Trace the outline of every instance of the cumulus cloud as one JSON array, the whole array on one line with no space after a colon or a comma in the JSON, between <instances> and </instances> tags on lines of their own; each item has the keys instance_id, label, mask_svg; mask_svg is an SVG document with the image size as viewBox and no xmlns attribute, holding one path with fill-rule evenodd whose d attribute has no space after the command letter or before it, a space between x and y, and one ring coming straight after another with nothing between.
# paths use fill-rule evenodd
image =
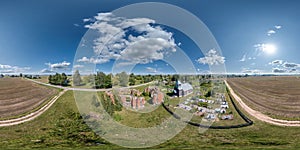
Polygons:
<instances>
[{"instance_id":1,"label":"cumulus cloud","mask_svg":"<svg viewBox=\"0 0 300 150\"><path fill-rule=\"evenodd\" d=\"M288 62L283 60L275 60L269 63L269 64L273 66L277 66L275 67L271 70L275 73L279 73L296 72L299 67L300 69L300 64L292 62Z\"/></svg>"},{"instance_id":2,"label":"cumulus cloud","mask_svg":"<svg viewBox=\"0 0 300 150\"><path fill-rule=\"evenodd\" d=\"M82 22L89 22L93 20L90 18L86 18L82 20L84 21Z\"/></svg>"},{"instance_id":3,"label":"cumulus cloud","mask_svg":"<svg viewBox=\"0 0 300 150\"><path fill-rule=\"evenodd\" d=\"M242 73L261 73L262 71L258 69L242 68Z\"/></svg>"},{"instance_id":4,"label":"cumulus cloud","mask_svg":"<svg viewBox=\"0 0 300 150\"><path fill-rule=\"evenodd\" d=\"M274 73L286 73L288 71L286 69L278 68L273 68L272 71Z\"/></svg>"},{"instance_id":5,"label":"cumulus cloud","mask_svg":"<svg viewBox=\"0 0 300 150\"><path fill-rule=\"evenodd\" d=\"M157 73L158 72L156 68L148 67L146 67L147 72L153 73Z\"/></svg>"},{"instance_id":6,"label":"cumulus cloud","mask_svg":"<svg viewBox=\"0 0 300 150\"><path fill-rule=\"evenodd\" d=\"M275 25L277 26L273 26L277 29L281 29L283 27L279 25Z\"/></svg>"},{"instance_id":7,"label":"cumulus cloud","mask_svg":"<svg viewBox=\"0 0 300 150\"><path fill-rule=\"evenodd\" d=\"M288 68L293 68L300 67L300 65L295 63L293 63L285 62L283 65L283 67Z\"/></svg>"},{"instance_id":8,"label":"cumulus cloud","mask_svg":"<svg viewBox=\"0 0 300 150\"><path fill-rule=\"evenodd\" d=\"M200 57L197 61L202 64L214 65L218 65L226 63L225 62L225 57L220 56L215 49L211 49L206 55L205 57L201 58Z\"/></svg>"},{"instance_id":9,"label":"cumulus cloud","mask_svg":"<svg viewBox=\"0 0 300 150\"><path fill-rule=\"evenodd\" d=\"M283 64L283 60L275 60L269 63L271 65L282 65Z\"/></svg>"},{"instance_id":10,"label":"cumulus cloud","mask_svg":"<svg viewBox=\"0 0 300 150\"><path fill-rule=\"evenodd\" d=\"M272 36L271 35L276 33L277 32L273 30L269 30L267 33L268 36Z\"/></svg>"},{"instance_id":11,"label":"cumulus cloud","mask_svg":"<svg viewBox=\"0 0 300 150\"><path fill-rule=\"evenodd\" d=\"M128 61L128 64L138 63L143 64L151 62L157 60L163 59L166 54L176 51L175 47L177 46L173 37L172 33L166 31L159 26L155 25L155 21L151 19L147 18L130 18L118 17L111 13L99 13L92 19L84 19L83 22L89 22L93 21L92 23L85 25L86 28L96 30L99 35L94 41L93 46L94 51L97 56L97 59L93 58L82 58L77 62L95 63L95 61L98 63L105 63L111 60L122 59L120 60ZM132 34L133 32L139 34Z\"/></svg>"},{"instance_id":12,"label":"cumulus cloud","mask_svg":"<svg viewBox=\"0 0 300 150\"><path fill-rule=\"evenodd\" d=\"M255 60L257 58L255 57L248 57L248 60Z\"/></svg>"},{"instance_id":13,"label":"cumulus cloud","mask_svg":"<svg viewBox=\"0 0 300 150\"><path fill-rule=\"evenodd\" d=\"M31 69L30 67L23 67L15 66L0 64L0 73L20 73L25 72Z\"/></svg>"},{"instance_id":14,"label":"cumulus cloud","mask_svg":"<svg viewBox=\"0 0 300 150\"><path fill-rule=\"evenodd\" d=\"M43 69L39 72L42 73L56 73L53 71L49 70L45 68L46 69Z\"/></svg>"},{"instance_id":15,"label":"cumulus cloud","mask_svg":"<svg viewBox=\"0 0 300 150\"><path fill-rule=\"evenodd\" d=\"M78 58L77 62L90 63L97 64L101 64L105 63L109 61L108 59L97 58L93 57L89 58L87 57L83 57L79 59Z\"/></svg>"},{"instance_id":16,"label":"cumulus cloud","mask_svg":"<svg viewBox=\"0 0 300 150\"><path fill-rule=\"evenodd\" d=\"M51 70L56 69L67 69L70 65L71 63L64 61L60 63L53 63L55 64L50 63L46 63L46 65L50 66L48 67L51 68Z\"/></svg>"},{"instance_id":17,"label":"cumulus cloud","mask_svg":"<svg viewBox=\"0 0 300 150\"><path fill-rule=\"evenodd\" d=\"M83 68L85 66L83 65L74 65L73 68Z\"/></svg>"},{"instance_id":18,"label":"cumulus cloud","mask_svg":"<svg viewBox=\"0 0 300 150\"><path fill-rule=\"evenodd\" d=\"M277 33L277 31L278 31L283 27L279 25L274 25L276 26L272 27L272 29L268 30L267 34L268 36L272 36L272 35Z\"/></svg>"}]
</instances>

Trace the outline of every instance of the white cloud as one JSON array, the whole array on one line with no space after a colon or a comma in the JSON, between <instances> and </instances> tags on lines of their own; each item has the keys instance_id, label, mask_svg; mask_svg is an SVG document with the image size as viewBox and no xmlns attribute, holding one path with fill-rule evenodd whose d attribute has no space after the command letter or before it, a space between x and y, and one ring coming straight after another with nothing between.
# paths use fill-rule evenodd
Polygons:
<instances>
[{"instance_id":1,"label":"white cloud","mask_svg":"<svg viewBox=\"0 0 300 150\"><path fill-rule=\"evenodd\" d=\"M49 70L45 68L46 69L43 69L39 72L42 73L56 73L53 71Z\"/></svg>"},{"instance_id":2,"label":"white cloud","mask_svg":"<svg viewBox=\"0 0 300 150\"><path fill-rule=\"evenodd\" d=\"M271 62L268 64L274 66L277 66L275 67L271 70L275 73L283 73L292 72L296 72L299 67L300 69L300 64L291 62L289 62L282 60L275 60Z\"/></svg>"},{"instance_id":3,"label":"white cloud","mask_svg":"<svg viewBox=\"0 0 300 150\"><path fill-rule=\"evenodd\" d=\"M285 62L283 65L283 67L288 68L295 68L300 67L300 64L293 63Z\"/></svg>"},{"instance_id":4,"label":"white cloud","mask_svg":"<svg viewBox=\"0 0 300 150\"><path fill-rule=\"evenodd\" d=\"M276 31L272 30L270 30L267 32L269 37L270 35L271 37L271 35L276 33Z\"/></svg>"},{"instance_id":5,"label":"white cloud","mask_svg":"<svg viewBox=\"0 0 300 150\"><path fill-rule=\"evenodd\" d=\"M0 69L9 69L13 67L9 65L4 65L0 64Z\"/></svg>"},{"instance_id":6,"label":"white cloud","mask_svg":"<svg viewBox=\"0 0 300 150\"><path fill-rule=\"evenodd\" d=\"M248 60L255 60L257 58L255 57L248 57Z\"/></svg>"},{"instance_id":7,"label":"white cloud","mask_svg":"<svg viewBox=\"0 0 300 150\"><path fill-rule=\"evenodd\" d=\"M181 46L183 44L180 42L176 45Z\"/></svg>"},{"instance_id":8,"label":"white cloud","mask_svg":"<svg viewBox=\"0 0 300 150\"><path fill-rule=\"evenodd\" d=\"M159 26L152 25L156 22L154 20L146 18L133 18L129 19L122 17L117 17L111 13L99 13L94 18L95 22L85 25L86 28L97 30L100 36L94 40L94 46L93 48L96 55L98 56L97 59L93 58L81 58L78 62L84 62L95 63L96 60L98 64L99 63L105 63L113 59L119 59L127 61L132 64L137 63L145 64L156 60L163 59L166 54L176 51L175 47L176 47L175 41L173 38L173 34L164 30ZM126 33L131 33L133 31L140 34L138 35L126 35ZM93 20L91 19L84 19L84 23ZM130 27L130 32L128 31Z\"/></svg>"},{"instance_id":9,"label":"white cloud","mask_svg":"<svg viewBox=\"0 0 300 150\"><path fill-rule=\"evenodd\" d=\"M76 23L72 25L75 25L73 26L79 27L80 25Z\"/></svg>"},{"instance_id":10,"label":"white cloud","mask_svg":"<svg viewBox=\"0 0 300 150\"><path fill-rule=\"evenodd\" d=\"M246 68L242 68L242 73L262 73L262 71L258 69L252 69Z\"/></svg>"},{"instance_id":11,"label":"white cloud","mask_svg":"<svg viewBox=\"0 0 300 150\"><path fill-rule=\"evenodd\" d=\"M288 71L286 69L278 68L273 68L272 71L274 73L286 73Z\"/></svg>"},{"instance_id":12,"label":"white cloud","mask_svg":"<svg viewBox=\"0 0 300 150\"><path fill-rule=\"evenodd\" d=\"M73 68L83 68L85 66L83 65L74 65Z\"/></svg>"},{"instance_id":13,"label":"white cloud","mask_svg":"<svg viewBox=\"0 0 300 150\"><path fill-rule=\"evenodd\" d=\"M77 62L90 63L97 64L101 64L105 63L109 61L109 59L98 58L90 57L92 58L84 57L83 57L79 59L78 58Z\"/></svg>"},{"instance_id":14,"label":"white cloud","mask_svg":"<svg viewBox=\"0 0 300 150\"><path fill-rule=\"evenodd\" d=\"M274 27L279 30L280 29L283 27L279 25L278 25L274 26Z\"/></svg>"},{"instance_id":15,"label":"white cloud","mask_svg":"<svg viewBox=\"0 0 300 150\"><path fill-rule=\"evenodd\" d=\"M92 20L91 18L87 18L82 20L84 21L82 22L88 22Z\"/></svg>"},{"instance_id":16,"label":"white cloud","mask_svg":"<svg viewBox=\"0 0 300 150\"><path fill-rule=\"evenodd\" d=\"M156 68L148 67L146 67L146 70L149 72L153 73L157 73L158 72Z\"/></svg>"},{"instance_id":17,"label":"white cloud","mask_svg":"<svg viewBox=\"0 0 300 150\"><path fill-rule=\"evenodd\" d=\"M55 64L50 63L46 63L46 65L50 66L48 67L51 68L51 70L56 69L67 69L70 65L71 63L64 61L60 63L53 63Z\"/></svg>"},{"instance_id":18,"label":"white cloud","mask_svg":"<svg viewBox=\"0 0 300 150\"><path fill-rule=\"evenodd\" d=\"M0 64L0 73L20 73L25 72L31 69L30 67L22 67L16 66L6 65Z\"/></svg>"},{"instance_id":19,"label":"white cloud","mask_svg":"<svg viewBox=\"0 0 300 150\"><path fill-rule=\"evenodd\" d=\"M213 49L211 49L206 55L205 57L201 58L200 57L197 61L202 64L214 65L218 65L226 63L225 62L225 57L223 57L218 54L217 55L217 51Z\"/></svg>"},{"instance_id":20,"label":"white cloud","mask_svg":"<svg viewBox=\"0 0 300 150\"><path fill-rule=\"evenodd\" d=\"M150 38L138 37L138 39L131 39L135 42L133 42L124 50L120 53L121 55L120 59L132 62L138 64L146 64L150 62L152 62L156 60L160 60L164 58L164 56L167 52L166 51L173 46L168 41L161 38Z\"/></svg>"},{"instance_id":21,"label":"white cloud","mask_svg":"<svg viewBox=\"0 0 300 150\"><path fill-rule=\"evenodd\" d=\"M244 54L242 58L240 60L241 62L245 62L246 60L246 54Z\"/></svg>"},{"instance_id":22,"label":"white cloud","mask_svg":"<svg viewBox=\"0 0 300 150\"><path fill-rule=\"evenodd\" d=\"M271 65L282 65L283 64L283 60L275 60L269 63Z\"/></svg>"},{"instance_id":23,"label":"white cloud","mask_svg":"<svg viewBox=\"0 0 300 150\"><path fill-rule=\"evenodd\" d=\"M281 29L283 27L279 25L277 25L273 27L273 29L268 30L267 35L270 36L277 33L277 31Z\"/></svg>"}]
</instances>

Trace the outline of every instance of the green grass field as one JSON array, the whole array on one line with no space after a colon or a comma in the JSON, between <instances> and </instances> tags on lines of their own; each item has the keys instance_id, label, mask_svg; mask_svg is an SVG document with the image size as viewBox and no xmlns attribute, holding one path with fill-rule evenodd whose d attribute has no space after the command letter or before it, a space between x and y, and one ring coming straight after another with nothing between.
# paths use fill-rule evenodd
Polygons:
<instances>
[{"instance_id":1,"label":"green grass field","mask_svg":"<svg viewBox=\"0 0 300 150\"><path fill-rule=\"evenodd\" d=\"M121 147L111 144L95 134L94 132L89 129L80 116L73 97L73 92L68 91L46 112L35 120L17 126L5 127L0 127L0 134L1 139L0 144L0 149L30 149L34 148L57 149L120 149ZM151 148L178 149L260 149L300 149L300 128L296 127L281 127L267 124L250 117L254 121L254 125L244 128L224 130L216 130L210 129L203 133L199 133L199 129L193 126L188 125L186 128L173 138L162 144ZM129 114L135 116L134 118L138 118L145 119L131 126L139 126L140 124L147 123L154 125L162 120L159 118L169 114L163 111L160 107L155 114L148 114L144 115L136 114ZM119 122L130 125L130 121L124 119ZM126 112L120 111L121 114ZM155 116L160 116L156 118Z\"/></svg>"}]
</instances>

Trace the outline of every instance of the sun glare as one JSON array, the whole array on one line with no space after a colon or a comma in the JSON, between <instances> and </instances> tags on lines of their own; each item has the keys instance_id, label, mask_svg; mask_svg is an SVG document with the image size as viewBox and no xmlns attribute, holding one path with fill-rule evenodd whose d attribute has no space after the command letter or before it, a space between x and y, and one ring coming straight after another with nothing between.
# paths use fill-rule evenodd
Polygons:
<instances>
[{"instance_id":1,"label":"sun glare","mask_svg":"<svg viewBox=\"0 0 300 150\"><path fill-rule=\"evenodd\" d=\"M265 44L264 46L263 44L262 50L263 48L263 52L265 52L265 53L270 55L275 53L277 48L276 47L275 45L271 44Z\"/></svg>"}]
</instances>

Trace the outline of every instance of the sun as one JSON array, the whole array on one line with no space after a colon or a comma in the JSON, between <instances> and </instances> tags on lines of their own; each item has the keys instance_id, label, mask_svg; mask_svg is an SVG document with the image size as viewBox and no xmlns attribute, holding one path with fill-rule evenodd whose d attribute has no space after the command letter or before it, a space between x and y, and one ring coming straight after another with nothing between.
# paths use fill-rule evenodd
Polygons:
<instances>
[{"instance_id":1,"label":"sun","mask_svg":"<svg viewBox=\"0 0 300 150\"><path fill-rule=\"evenodd\" d=\"M271 44L264 44L262 47L263 52L267 54L272 55L272 54L276 53L277 47L275 45Z\"/></svg>"}]
</instances>

